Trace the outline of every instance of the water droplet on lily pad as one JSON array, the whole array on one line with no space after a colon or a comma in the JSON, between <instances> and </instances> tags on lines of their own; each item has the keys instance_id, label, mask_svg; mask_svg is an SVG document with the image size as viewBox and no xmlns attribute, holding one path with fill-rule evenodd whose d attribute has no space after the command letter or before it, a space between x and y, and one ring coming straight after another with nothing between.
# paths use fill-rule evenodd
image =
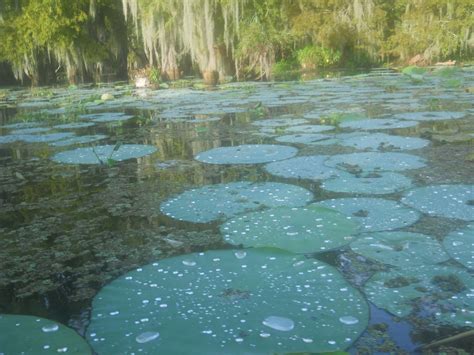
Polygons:
<instances>
[{"instance_id":1,"label":"water droplet on lily pad","mask_svg":"<svg viewBox=\"0 0 474 355\"><path fill-rule=\"evenodd\" d=\"M262 324L275 330L282 331L289 331L293 330L295 325L293 320L292 320L288 318L277 316L269 316L263 320Z\"/></svg>"},{"instance_id":2,"label":"water droplet on lily pad","mask_svg":"<svg viewBox=\"0 0 474 355\"><path fill-rule=\"evenodd\" d=\"M58 330L59 329L59 325L57 324L53 324L51 325L46 325L42 327L42 331L47 333L50 332L54 332Z\"/></svg>"},{"instance_id":3,"label":"water droplet on lily pad","mask_svg":"<svg viewBox=\"0 0 474 355\"><path fill-rule=\"evenodd\" d=\"M344 339L357 339L368 324L368 307L363 297L345 281L336 269L322 262L288 253L268 250L247 249L245 259L239 259L235 257L236 250L211 251L174 257L143 266L141 272L133 271L115 280L104 287L94 299L91 321L87 331L87 337L98 354L115 353L117 349L124 353L137 353L146 346L146 352L152 354L196 353L213 354L222 353L222 344L225 344L225 351L231 354L244 353L272 353L276 349L283 353L303 351L318 353L331 350L329 340L350 345ZM149 331L150 324L160 324L160 339L139 344L134 337ZM170 300L165 308L142 304L143 299L154 299L158 295L163 299ZM349 314L360 320L358 324L341 327L339 319ZM110 310L120 309L120 319L108 315ZM183 264L184 259L197 262L196 267L190 268ZM319 341L305 342L299 339L314 339L316 330ZM291 266L303 259L305 263L296 268ZM133 322L147 317L148 322ZM339 292L340 288L348 288L346 292ZM299 341L295 341L295 330ZM104 341L93 341L102 337Z\"/></svg>"},{"instance_id":4,"label":"water droplet on lily pad","mask_svg":"<svg viewBox=\"0 0 474 355\"><path fill-rule=\"evenodd\" d=\"M223 147L217 148L198 154L195 159L202 162L212 164L254 164L271 162L290 158L296 155L298 151L296 148L287 146L279 145L257 144L259 145L243 145L231 147Z\"/></svg>"},{"instance_id":5,"label":"water droplet on lily pad","mask_svg":"<svg viewBox=\"0 0 474 355\"><path fill-rule=\"evenodd\" d=\"M160 334L157 332L148 331L143 333L142 333L135 338L136 342L142 344L147 343L154 340L158 338Z\"/></svg>"},{"instance_id":6,"label":"water droplet on lily pad","mask_svg":"<svg viewBox=\"0 0 474 355\"><path fill-rule=\"evenodd\" d=\"M359 321L356 317L350 316L342 316L344 317L340 317L339 320L340 322L346 325L354 325L358 323Z\"/></svg>"},{"instance_id":7,"label":"water droplet on lily pad","mask_svg":"<svg viewBox=\"0 0 474 355\"><path fill-rule=\"evenodd\" d=\"M228 218L240 213L260 209L264 207L292 206L296 207L306 205L313 197L312 193L298 186L279 183L266 183L234 182L234 183L210 185L195 189L189 190L162 203L160 207L161 212L173 218L186 221L200 223L207 223L217 219Z\"/></svg>"}]
</instances>

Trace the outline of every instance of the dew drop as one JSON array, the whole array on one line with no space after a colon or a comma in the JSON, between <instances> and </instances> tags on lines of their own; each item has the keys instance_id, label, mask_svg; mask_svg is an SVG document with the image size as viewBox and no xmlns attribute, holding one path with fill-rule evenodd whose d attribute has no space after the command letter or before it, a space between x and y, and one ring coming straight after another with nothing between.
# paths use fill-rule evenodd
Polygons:
<instances>
[{"instance_id":1,"label":"dew drop","mask_svg":"<svg viewBox=\"0 0 474 355\"><path fill-rule=\"evenodd\" d=\"M306 343L312 343L313 341L313 339L306 338L302 338L302 341Z\"/></svg>"},{"instance_id":2,"label":"dew drop","mask_svg":"<svg viewBox=\"0 0 474 355\"><path fill-rule=\"evenodd\" d=\"M183 260L182 263L186 266L195 266L196 264L196 262L188 260Z\"/></svg>"},{"instance_id":3,"label":"dew drop","mask_svg":"<svg viewBox=\"0 0 474 355\"><path fill-rule=\"evenodd\" d=\"M242 259L246 257L247 253L244 251L236 251L234 254L237 259Z\"/></svg>"},{"instance_id":4,"label":"dew drop","mask_svg":"<svg viewBox=\"0 0 474 355\"><path fill-rule=\"evenodd\" d=\"M344 317L340 317L339 320L342 323L348 325L353 325L358 323L359 321L358 319L352 316L342 316Z\"/></svg>"},{"instance_id":5,"label":"dew drop","mask_svg":"<svg viewBox=\"0 0 474 355\"><path fill-rule=\"evenodd\" d=\"M54 332L58 331L59 327L57 324L53 324L51 325L47 325L42 327L42 331L46 333L53 332Z\"/></svg>"},{"instance_id":6,"label":"dew drop","mask_svg":"<svg viewBox=\"0 0 474 355\"><path fill-rule=\"evenodd\" d=\"M262 323L264 325L276 330L283 331L291 331L294 327L294 321L288 318L276 316L270 316L265 319Z\"/></svg>"},{"instance_id":7,"label":"dew drop","mask_svg":"<svg viewBox=\"0 0 474 355\"><path fill-rule=\"evenodd\" d=\"M158 338L159 337L159 333L157 332L153 332L150 331L142 333L135 338L136 342L141 344L149 342L154 340Z\"/></svg>"},{"instance_id":8,"label":"dew drop","mask_svg":"<svg viewBox=\"0 0 474 355\"><path fill-rule=\"evenodd\" d=\"M58 348L57 351L59 353L64 353L68 351L68 348L66 347L62 347L64 348Z\"/></svg>"},{"instance_id":9,"label":"dew drop","mask_svg":"<svg viewBox=\"0 0 474 355\"><path fill-rule=\"evenodd\" d=\"M267 338L271 336L269 333L260 333L260 337L265 338Z\"/></svg>"}]
</instances>

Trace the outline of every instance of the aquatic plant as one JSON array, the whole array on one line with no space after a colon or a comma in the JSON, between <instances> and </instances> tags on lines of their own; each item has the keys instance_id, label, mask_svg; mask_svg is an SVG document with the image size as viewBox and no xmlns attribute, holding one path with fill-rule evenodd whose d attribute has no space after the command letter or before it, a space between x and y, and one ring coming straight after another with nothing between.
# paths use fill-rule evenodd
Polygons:
<instances>
[{"instance_id":1,"label":"aquatic plant","mask_svg":"<svg viewBox=\"0 0 474 355\"><path fill-rule=\"evenodd\" d=\"M462 229L454 231L445 237L443 241L444 246L449 255L450 255L458 262L470 269L474 269L474 224L470 224Z\"/></svg>"},{"instance_id":2,"label":"aquatic plant","mask_svg":"<svg viewBox=\"0 0 474 355\"><path fill-rule=\"evenodd\" d=\"M235 217L220 227L226 241L232 244L247 247L269 247L282 249L297 253L305 253L323 251L337 248L347 244L353 240L352 234L356 232L359 226L357 222L349 220L347 217L336 211L328 208L311 205L307 207L299 208L282 207L249 213Z\"/></svg>"},{"instance_id":3,"label":"aquatic plant","mask_svg":"<svg viewBox=\"0 0 474 355\"><path fill-rule=\"evenodd\" d=\"M231 147L224 147L216 148L200 153L194 157L195 159L202 162L212 164L258 164L287 159L296 155L298 151L296 148L287 146L279 145L257 144L259 145L242 145Z\"/></svg>"},{"instance_id":4,"label":"aquatic plant","mask_svg":"<svg viewBox=\"0 0 474 355\"><path fill-rule=\"evenodd\" d=\"M160 207L161 212L170 217L180 220L199 223L207 223L215 220L232 217L238 214L264 208L283 206L289 206L296 207L306 205L313 197L312 193L307 190L297 186L279 183L266 183L234 182L234 183L210 185L195 189L189 190L162 203Z\"/></svg>"},{"instance_id":5,"label":"aquatic plant","mask_svg":"<svg viewBox=\"0 0 474 355\"><path fill-rule=\"evenodd\" d=\"M448 260L449 256L444 251L440 243L432 237L417 233L396 231L394 232L387 232L369 233L365 234L350 244L351 249L355 252L364 256L382 263L402 268L407 265L413 266L435 264Z\"/></svg>"},{"instance_id":6,"label":"aquatic plant","mask_svg":"<svg viewBox=\"0 0 474 355\"><path fill-rule=\"evenodd\" d=\"M326 200L318 202L314 205L335 209L344 214L351 219L357 221L361 225L360 232L388 231L408 226L413 224L420 218L420 214L415 210L406 207L400 204L396 201L379 198L361 198L345 198Z\"/></svg>"},{"instance_id":7,"label":"aquatic plant","mask_svg":"<svg viewBox=\"0 0 474 355\"><path fill-rule=\"evenodd\" d=\"M367 325L368 308L366 303L356 290L351 287L333 267L315 260L280 252L250 249L217 251L184 255L162 260L139 268L117 279L103 288L94 299L91 322L87 332L87 338L97 353L113 353L117 351L155 353L191 353L197 351L208 354L225 352L236 353L303 352L320 352L344 349L354 342Z\"/></svg>"},{"instance_id":8,"label":"aquatic plant","mask_svg":"<svg viewBox=\"0 0 474 355\"><path fill-rule=\"evenodd\" d=\"M84 339L73 330L59 323L46 319L32 316L20 315L0 314L0 350L2 354L52 354L63 353L81 355L92 354L91 348Z\"/></svg>"},{"instance_id":9,"label":"aquatic plant","mask_svg":"<svg viewBox=\"0 0 474 355\"><path fill-rule=\"evenodd\" d=\"M429 215L461 219L461 220L470 221L474 220L474 189L474 185L434 185L422 187L406 192L401 202L418 210Z\"/></svg>"},{"instance_id":10,"label":"aquatic plant","mask_svg":"<svg viewBox=\"0 0 474 355\"><path fill-rule=\"evenodd\" d=\"M314 156L303 156L271 163L264 166L265 170L274 175L281 176L287 178L319 180L327 179L338 175L340 171L334 168L329 167L323 164L328 158L328 156L320 155Z\"/></svg>"}]
</instances>

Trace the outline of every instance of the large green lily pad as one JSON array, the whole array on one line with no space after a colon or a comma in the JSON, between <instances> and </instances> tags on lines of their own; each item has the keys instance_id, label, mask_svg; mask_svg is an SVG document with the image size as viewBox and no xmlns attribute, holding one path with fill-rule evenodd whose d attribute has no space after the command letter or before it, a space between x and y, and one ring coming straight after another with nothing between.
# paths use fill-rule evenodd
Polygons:
<instances>
[{"instance_id":1,"label":"large green lily pad","mask_svg":"<svg viewBox=\"0 0 474 355\"><path fill-rule=\"evenodd\" d=\"M356 148L357 149L366 149L383 151L390 150L405 150L420 149L429 145L430 141L421 138L389 135L384 133L372 133L368 135L361 135L344 139L340 139L339 144Z\"/></svg>"},{"instance_id":2,"label":"large green lily pad","mask_svg":"<svg viewBox=\"0 0 474 355\"><path fill-rule=\"evenodd\" d=\"M326 140L330 137L328 135L318 134L306 134L300 133L302 134L296 134L280 136L275 139L276 141L284 143L306 144L313 144L322 140Z\"/></svg>"},{"instance_id":3,"label":"large green lily pad","mask_svg":"<svg viewBox=\"0 0 474 355\"><path fill-rule=\"evenodd\" d=\"M269 172L270 174L287 178L292 178L316 180L322 180L337 176L341 173L338 169L327 167L324 163L328 158L328 156L320 155L315 156L303 156L272 163L265 165L265 170Z\"/></svg>"},{"instance_id":4,"label":"large green lily pad","mask_svg":"<svg viewBox=\"0 0 474 355\"><path fill-rule=\"evenodd\" d=\"M297 126L293 126L286 129L286 132L291 132L304 133L311 134L323 132L333 130L335 129L335 126L325 125L295 125Z\"/></svg>"},{"instance_id":5,"label":"large green lily pad","mask_svg":"<svg viewBox=\"0 0 474 355\"><path fill-rule=\"evenodd\" d=\"M42 318L22 315L18 315L0 314L0 354L10 355L19 354L55 354L62 353L82 355L92 354L91 349L85 340L81 337L73 330L56 322Z\"/></svg>"},{"instance_id":6,"label":"large green lily pad","mask_svg":"<svg viewBox=\"0 0 474 355\"><path fill-rule=\"evenodd\" d=\"M216 148L199 154L194 158L199 161L211 164L254 164L271 162L290 158L296 155L298 151L296 148L282 145L275 145L259 144L257 145L243 145L231 147L224 147Z\"/></svg>"},{"instance_id":7,"label":"large green lily pad","mask_svg":"<svg viewBox=\"0 0 474 355\"><path fill-rule=\"evenodd\" d=\"M419 308L442 322L457 326L474 326L474 304L473 299L474 279L470 273L464 269L451 266L435 265L420 265L412 266L408 264L400 269L394 269L389 272L381 272L374 275L366 284L364 288L366 294L371 302L397 316L404 317L411 313L415 308Z\"/></svg>"},{"instance_id":8,"label":"large green lily pad","mask_svg":"<svg viewBox=\"0 0 474 355\"><path fill-rule=\"evenodd\" d=\"M415 155L395 152L361 152L363 153L358 153L335 155L329 158L325 163L328 166L335 167L352 172L388 171L402 171L410 169L417 169L425 166L425 160Z\"/></svg>"},{"instance_id":9,"label":"large green lily pad","mask_svg":"<svg viewBox=\"0 0 474 355\"><path fill-rule=\"evenodd\" d=\"M139 158L149 155L157 151L157 150L154 146L135 144L126 144L122 145L107 145L83 148L79 148L72 150L58 153L52 157L52 160L60 163L75 164L106 164L110 161L123 161L128 159Z\"/></svg>"},{"instance_id":10,"label":"large green lily pad","mask_svg":"<svg viewBox=\"0 0 474 355\"><path fill-rule=\"evenodd\" d=\"M404 203L429 215L460 219L468 221L474 220L474 185L434 185L418 188L407 192L401 200Z\"/></svg>"},{"instance_id":11,"label":"large green lily pad","mask_svg":"<svg viewBox=\"0 0 474 355\"><path fill-rule=\"evenodd\" d=\"M234 183L210 185L199 188L186 191L179 195L168 200L161 205L161 211L168 216L180 220L199 223L207 223L219 219L228 218L240 213L247 212L268 207L289 206L296 207L306 205L313 197L312 193L305 189L298 186L280 183L268 183L234 182Z\"/></svg>"},{"instance_id":12,"label":"large green lily pad","mask_svg":"<svg viewBox=\"0 0 474 355\"><path fill-rule=\"evenodd\" d=\"M300 118L283 117L281 118L277 118L261 120L256 121L252 122L252 124L257 126L264 127L272 127L272 128L289 126L300 125L308 122L308 120Z\"/></svg>"},{"instance_id":13,"label":"large green lily pad","mask_svg":"<svg viewBox=\"0 0 474 355\"><path fill-rule=\"evenodd\" d=\"M403 267L407 265L426 265L439 263L448 260L449 258L438 241L431 237L423 234L398 231L393 232L388 232L368 233L351 243L352 250L357 253L385 264L399 267Z\"/></svg>"},{"instance_id":14,"label":"large green lily pad","mask_svg":"<svg viewBox=\"0 0 474 355\"><path fill-rule=\"evenodd\" d=\"M459 119L464 117L467 115L463 112L439 111L428 111L426 112L411 112L403 113L395 115L395 119L396 118L407 120L422 121L437 121L446 120Z\"/></svg>"},{"instance_id":15,"label":"large green lily pad","mask_svg":"<svg viewBox=\"0 0 474 355\"><path fill-rule=\"evenodd\" d=\"M274 247L297 253L307 253L324 251L340 247L349 243L355 239L352 235L356 233L359 226L356 222L350 220L345 216L334 210L322 207L311 206L303 208L292 208L284 207L255 212L235 217L220 227L226 241L232 244L248 247Z\"/></svg>"},{"instance_id":16,"label":"large green lily pad","mask_svg":"<svg viewBox=\"0 0 474 355\"><path fill-rule=\"evenodd\" d=\"M344 172L340 172L336 177L323 181L321 187L326 190L335 192L359 194L372 194L376 195L389 194L409 189L412 185L411 180L407 177L398 173L388 172L381 172L365 174L360 174L356 175Z\"/></svg>"},{"instance_id":17,"label":"large green lily pad","mask_svg":"<svg viewBox=\"0 0 474 355\"><path fill-rule=\"evenodd\" d=\"M451 233L443 239L443 244L448 253L457 261L462 264L467 268L474 269L474 224L470 224L465 228Z\"/></svg>"},{"instance_id":18,"label":"large green lily pad","mask_svg":"<svg viewBox=\"0 0 474 355\"><path fill-rule=\"evenodd\" d=\"M406 207L394 201L380 198L341 198L321 201L314 205L335 209L356 221L360 224L362 232L367 232L384 231L396 229L408 226L414 223L420 218L420 214L415 210Z\"/></svg>"},{"instance_id":19,"label":"large green lily pad","mask_svg":"<svg viewBox=\"0 0 474 355\"><path fill-rule=\"evenodd\" d=\"M367 304L358 292L349 285L335 269L319 261L289 254L258 250L225 250L186 255L162 260L135 270L117 279L102 289L94 299L91 321L86 337L98 354L136 353L153 354L259 354L301 352L320 352L344 349L354 342L365 328L368 320Z\"/></svg>"}]
</instances>

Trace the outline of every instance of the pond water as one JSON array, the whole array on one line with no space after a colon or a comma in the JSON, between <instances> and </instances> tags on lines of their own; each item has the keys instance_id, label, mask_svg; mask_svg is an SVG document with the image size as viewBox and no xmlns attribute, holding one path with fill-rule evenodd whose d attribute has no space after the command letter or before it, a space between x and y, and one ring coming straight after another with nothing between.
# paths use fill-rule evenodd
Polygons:
<instances>
[{"instance_id":1,"label":"pond water","mask_svg":"<svg viewBox=\"0 0 474 355\"><path fill-rule=\"evenodd\" d=\"M122 83L91 87L24 89L0 89L0 354L64 352L82 354L90 346L99 354L134 353L249 353L286 353L346 350L352 353L391 352L412 352L424 344L474 328L474 108L473 103L474 67L458 69L432 69L420 78L387 70L376 70L358 75L282 83L231 83L211 89L198 86L157 90L137 89ZM470 339L448 345L473 351ZM100 100L103 93L112 93L113 99ZM21 336L27 332L34 334L26 343Z\"/></svg>"}]
</instances>

